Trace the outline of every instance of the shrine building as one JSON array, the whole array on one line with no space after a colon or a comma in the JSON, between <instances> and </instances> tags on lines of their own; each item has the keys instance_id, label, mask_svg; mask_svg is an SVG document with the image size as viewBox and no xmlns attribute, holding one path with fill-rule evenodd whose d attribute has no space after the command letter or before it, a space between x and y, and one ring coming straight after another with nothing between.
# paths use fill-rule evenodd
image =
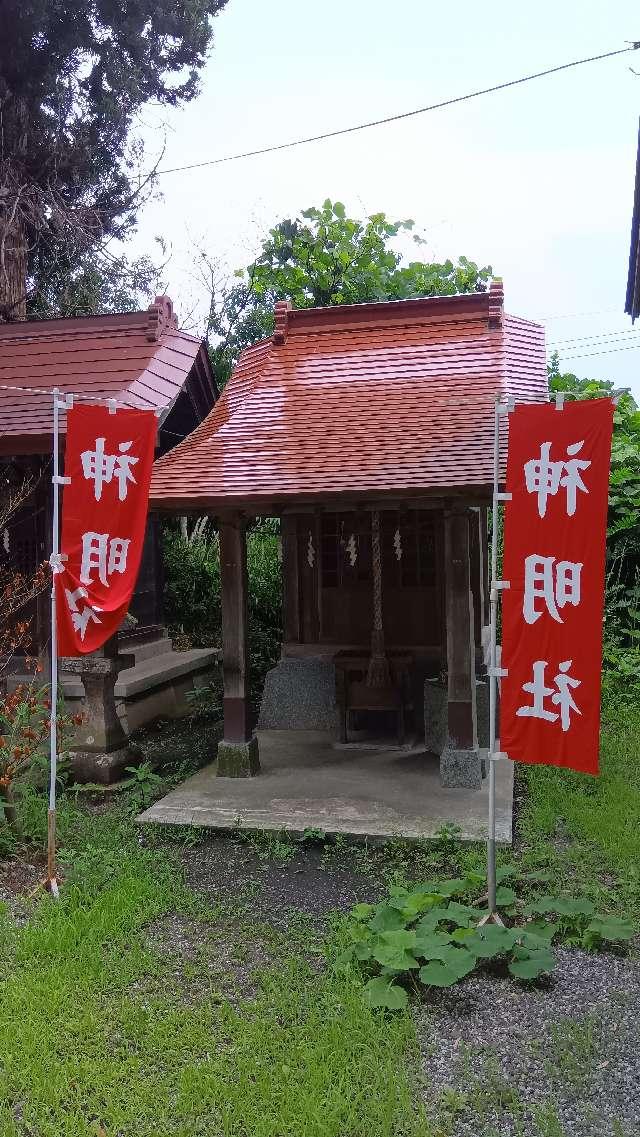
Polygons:
<instances>
[{"instance_id":1,"label":"shrine building","mask_svg":"<svg viewBox=\"0 0 640 1137\"><path fill-rule=\"evenodd\" d=\"M53 390L116 400L117 405L155 410L158 417L158 455L165 454L207 417L218 395L205 343L178 329L170 298L161 295L145 312L18 322L0 324L0 476L3 492L31 482L33 492L0 536L3 564L29 578L51 553L51 487ZM165 629L162 604L163 578L159 528L155 514L149 516L140 573L126 623L110 647L112 654L124 653L123 670L115 685L115 702L126 733L158 716L169 717L189 710L186 695L216 661L219 653L210 650L174 651ZM25 614L31 625L31 654L46 658L50 637L50 592L47 588ZM60 681L68 710L86 704L83 675L65 670L65 660L60 661ZM9 686L21 681L25 661L17 656L10 665ZM66 418L61 414L61 453L63 458ZM91 780L103 777L94 769ZM110 749L103 738L102 749Z\"/></svg>"},{"instance_id":2,"label":"shrine building","mask_svg":"<svg viewBox=\"0 0 640 1137\"><path fill-rule=\"evenodd\" d=\"M245 350L223 394L203 423L156 462L151 489L152 509L214 516L219 526L223 617L224 736L218 747L217 778L259 774L261 737L280 738L283 746L292 731L325 740L326 754L341 748L386 746L421 753L424 762L437 761L443 786L481 788L488 723L485 656L488 629L487 530L493 480L494 407L498 396L538 402L548 398L543 327L504 313L502 282L494 280L487 292L423 299L299 310L284 302L276 304L274 336ZM252 722L248 693L246 532L256 518L280 517L284 627L281 660L266 678L258 723Z\"/></svg>"}]
</instances>

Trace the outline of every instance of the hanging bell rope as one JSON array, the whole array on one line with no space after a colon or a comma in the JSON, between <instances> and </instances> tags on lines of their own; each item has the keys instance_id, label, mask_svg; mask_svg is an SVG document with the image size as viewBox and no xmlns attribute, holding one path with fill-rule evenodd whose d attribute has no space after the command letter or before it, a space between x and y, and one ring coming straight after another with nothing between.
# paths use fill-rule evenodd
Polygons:
<instances>
[{"instance_id":1,"label":"hanging bell rope","mask_svg":"<svg viewBox=\"0 0 640 1137\"><path fill-rule=\"evenodd\" d=\"M366 682L369 687L384 687L390 685L391 677L387 658L385 654L383 624L382 597L382 573L379 511L372 511L372 559L373 581L373 628L371 640L371 654Z\"/></svg>"}]
</instances>

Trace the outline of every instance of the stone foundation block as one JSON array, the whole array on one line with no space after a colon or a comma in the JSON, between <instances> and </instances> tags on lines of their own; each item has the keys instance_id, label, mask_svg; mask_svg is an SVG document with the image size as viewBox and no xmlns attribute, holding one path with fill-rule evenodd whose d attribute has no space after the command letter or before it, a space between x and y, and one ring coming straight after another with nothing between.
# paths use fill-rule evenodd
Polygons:
<instances>
[{"instance_id":1,"label":"stone foundation block","mask_svg":"<svg viewBox=\"0 0 640 1137\"><path fill-rule=\"evenodd\" d=\"M127 776L125 773L126 767L140 764L143 758L142 751L132 745L127 745L108 752L99 752L88 750L77 750L69 753L70 770L75 781L82 783L90 783L94 782L103 785L109 785Z\"/></svg>"},{"instance_id":2,"label":"stone foundation block","mask_svg":"<svg viewBox=\"0 0 640 1137\"><path fill-rule=\"evenodd\" d=\"M222 739L218 744L217 756L218 760L217 769L217 776L231 778L253 777L260 773L259 750L257 737L245 742L233 742Z\"/></svg>"},{"instance_id":3,"label":"stone foundation block","mask_svg":"<svg viewBox=\"0 0 640 1137\"><path fill-rule=\"evenodd\" d=\"M258 728L265 730L314 730L327 731L337 738L339 728L339 713L336 701L336 684L335 667L332 662L316 658L303 659L283 658L266 676L262 697Z\"/></svg>"},{"instance_id":4,"label":"stone foundation block","mask_svg":"<svg viewBox=\"0 0 640 1137\"><path fill-rule=\"evenodd\" d=\"M441 783L444 788L457 788L480 789L482 785L482 759L479 751L471 749L465 750L453 749L448 745L442 752L440 760L440 769Z\"/></svg>"},{"instance_id":5,"label":"stone foundation block","mask_svg":"<svg viewBox=\"0 0 640 1137\"><path fill-rule=\"evenodd\" d=\"M426 679L424 686L424 706L425 746L427 751L440 756L445 748L447 739L447 693L445 688L439 680L432 680Z\"/></svg>"},{"instance_id":6,"label":"stone foundation block","mask_svg":"<svg viewBox=\"0 0 640 1137\"><path fill-rule=\"evenodd\" d=\"M488 749L489 745L489 678L485 678L476 680L476 703L477 725L478 744L480 748Z\"/></svg>"}]
</instances>

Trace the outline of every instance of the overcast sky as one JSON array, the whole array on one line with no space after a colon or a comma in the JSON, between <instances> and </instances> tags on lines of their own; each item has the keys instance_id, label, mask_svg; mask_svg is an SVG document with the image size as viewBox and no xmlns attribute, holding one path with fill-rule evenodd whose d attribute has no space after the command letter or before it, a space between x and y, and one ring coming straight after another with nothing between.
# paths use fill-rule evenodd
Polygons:
<instances>
[{"instance_id":1,"label":"overcast sky","mask_svg":"<svg viewBox=\"0 0 640 1137\"><path fill-rule=\"evenodd\" d=\"M545 323L548 345L558 342L563 365L581 375L609 378L640 395L640 321L634 338L624 310L640 100L640 50L397 123L271 155L161 177L162 198L145 207L135 243L136 252L152 252L155 235L163 235L171 252L165 282L181 313L186 314L201 295L194 273L194 250L200 246L230 270L247 263L270 225L328 197L342 201L353 216L384 210L392 218L412 217L428 237L427 256L439 259L465 254L504 278L507 310ZM201 97L176 112L145 111L143 132L149 156L159 151L166 133L165 168L231 154L402 112L580 58L615 49L640 36L640 9L636 0L557 0L432 3L427 0L323 0L231 0L215 23L215 45L203 76Z\"/></svg>"}]
</instances>

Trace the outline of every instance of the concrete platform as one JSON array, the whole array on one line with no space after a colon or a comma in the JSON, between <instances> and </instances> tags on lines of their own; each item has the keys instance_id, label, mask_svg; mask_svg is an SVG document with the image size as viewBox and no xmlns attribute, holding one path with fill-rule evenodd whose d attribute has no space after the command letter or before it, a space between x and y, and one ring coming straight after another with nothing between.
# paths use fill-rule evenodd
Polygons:
<instances>
[{"instance_id":1,"label":"concrete platform","mask_svg":"<svg viewBox=\"0 0 640 1137\"><path fill-rule=\"evenodd\" d=\"M139 816L140 823L183 824L221 829L248 829L302 832L310 827L353 836L423 838L434 837L447 824L456 826L461 839L476 840L486 838L488 804L487 779L480 790L442 789L437 758L421 749L336 749L322 732L307 731L259 731L261 774L255 778L217 779L215 763L203 769ZM510 762L502 761L497 764L496 828L498 841L510 844L512 835L513 768Z\"/></svg>"}]
</instances>

